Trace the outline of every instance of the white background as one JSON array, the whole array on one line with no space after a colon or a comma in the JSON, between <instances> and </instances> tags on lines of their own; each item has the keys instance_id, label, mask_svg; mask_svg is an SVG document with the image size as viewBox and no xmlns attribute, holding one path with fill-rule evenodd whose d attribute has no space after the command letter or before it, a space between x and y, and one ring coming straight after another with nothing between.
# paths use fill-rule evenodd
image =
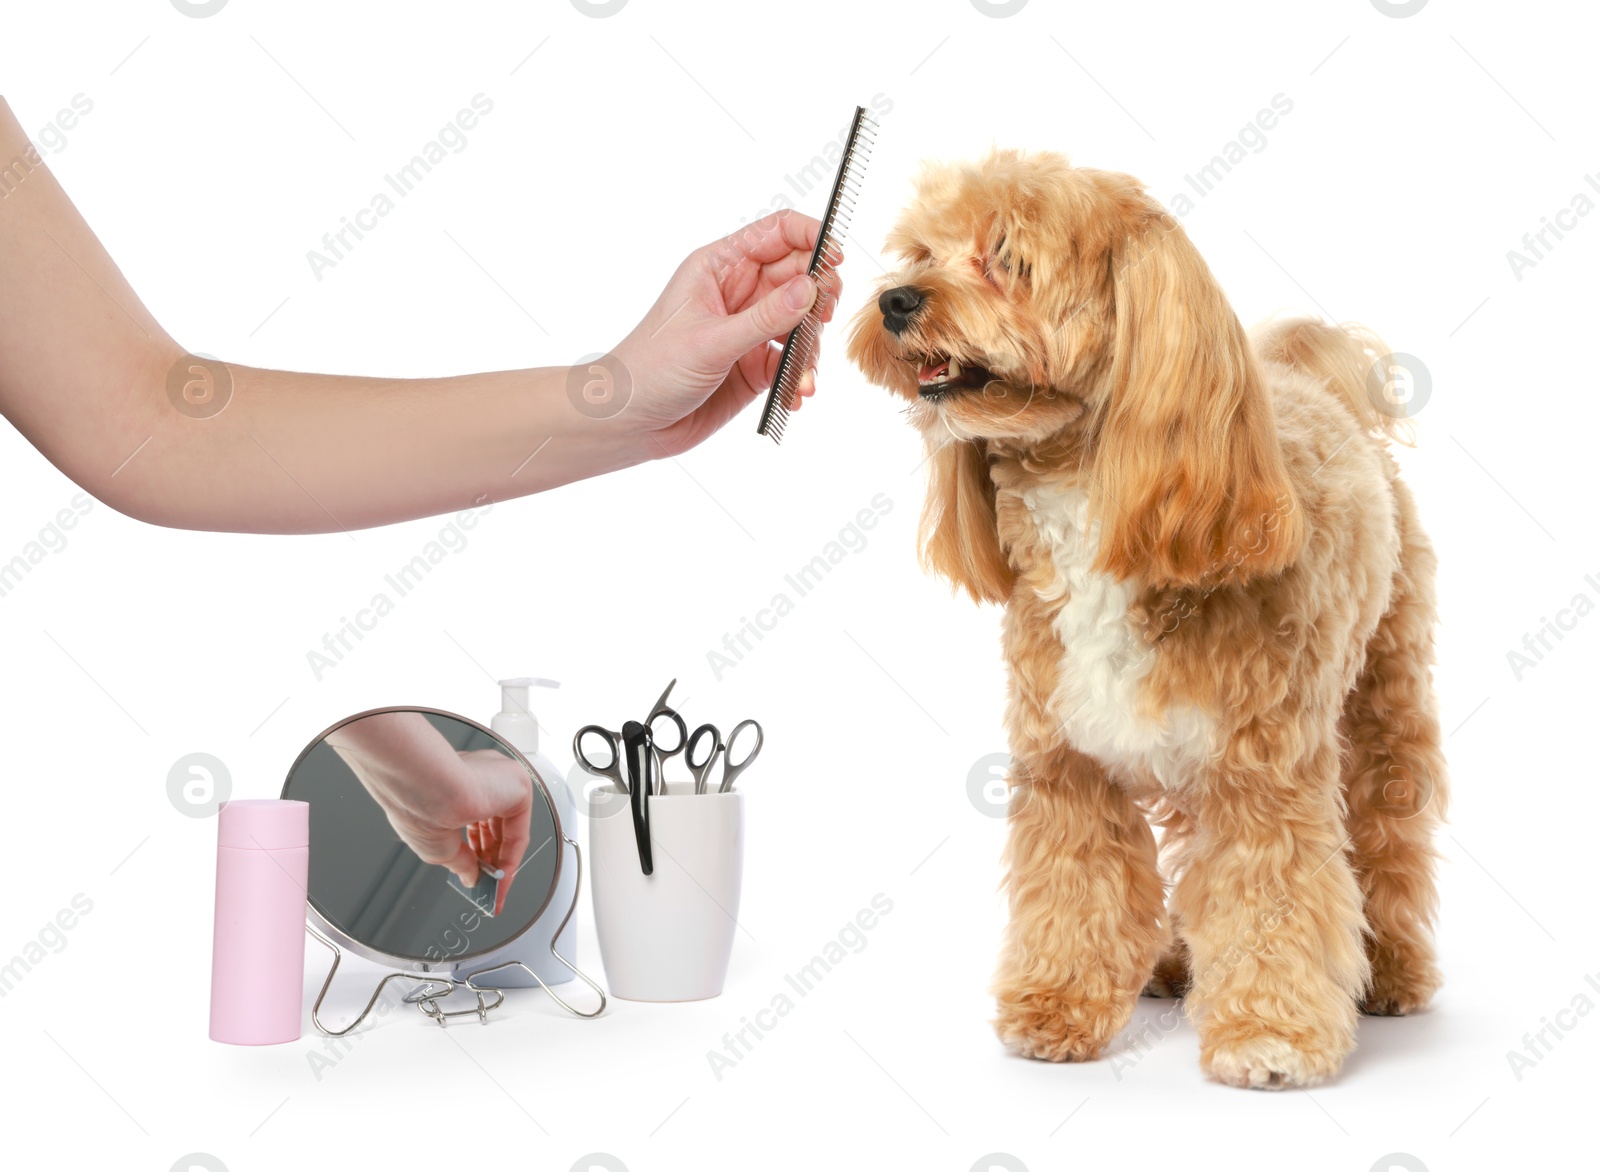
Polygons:
<instances>
[{"instance_id":1,"label":"white background","mask_svg":"<svg viewBox=\"0 0 1600 1172\"><path fill-rule=\"evenodd\" d=\"M47 161L158 318L190 350L289 369L413 376L569 362L619 341L687 251L758 216L873 94L891 101L852 236L844 308L854 310L879 272L877 250L919 160L1021 145L1140 175L1166 201L1280 92L1294 109L1184 221L1247 323L1282 308L1364 321L1432 372L1418 448L1401 456L1442 559L1439 684L1456 796L1442 848L1444 990L1428 1015L1361 1022L1359 1050L1333 1086L1268 1096L1205 1083L1186 1023L1130 1068L1036 1064L1004 1054L988 1026L1003 823L968 800L972 764L1004 748L997 612L954 600L914 564L920 445L887 398L841 361L841 330L828 334L819 392L776 449L745 419L685 457L493 508L456 552L320 682L306 656L446 522L295 539L152 529L97 505L1 604L9 830L0 957L22 951L78 892L94 907L1 1001L6 1166L153 1168L205 1152L230 1169L485 1165L565 1169L597 1150L629 1167L969 1167L993 1151L1032 1167L1178 1165L1367 1170L1395 1151L1430 1169L1508 1167L1570 1142L1592 1105L1600 1015L1589 1016L1519 1081L1506 1057L1600 973L1588 858L1594 843L1593 615L1517 681L1506 654L1600 575L1594 515L1594 283L1600 216L1590 215L1519 281L1505 255L1599 173L1590 15L1579 5L1434 4L1403 20L1359 0L1307 4L1032 4L1000 20L962 0L790 6L634 2L600 20L562 0L423 7L236 0L206 20L143 1L12 6L0 44L6 98L31 133L81 92L94 106ZM566 681L538 710L559 760L576 724L638 716L672 675L689 721L762 719L768 751L747 779L750 847L740 934L725 995L691 1006L618 1003L597 1023L567 1019L535 993L518 994L497 1024L449 1029L393 1013L317 1078L315 1035L275 1049L231 1049L206 1040L214 823L175 811L165 778L181 755L209 751L228 764L234 796L274 796L301 746L337 718L377 705L421 702L488 719L498 676L527 671ZM468 142L319 283L305 257L478 92L495 102ZM720 1082L705 1058L880 892L895 905L854 954ZM881 492L894 504L877 529L737 666L716 679L707 657ZM0 561L22 550L77 491L10 428L0 432ZM587 922L583 964L600 971Z\"/></svg>"}]
</instances>

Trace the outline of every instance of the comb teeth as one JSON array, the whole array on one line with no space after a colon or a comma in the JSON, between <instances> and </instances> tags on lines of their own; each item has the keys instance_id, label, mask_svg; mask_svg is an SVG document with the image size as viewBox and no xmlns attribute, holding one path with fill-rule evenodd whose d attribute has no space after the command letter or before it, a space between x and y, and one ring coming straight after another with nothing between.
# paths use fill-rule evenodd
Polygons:
<instances>
[{"instance_id":1,"label":"comb teeth","mask_svg":"<svg viewBox=\"0 0 1600 1172\"><path fill-rule=\"evenodd\" d=\"M775 376L758 424L758 433L780 443L791 411L797 404L799 383L814 356L821 329L821 313L826 294L836 285L837 266L842 258L842 245L878 127L863 107L857 107L836 175L808 271L820 289L812 309L786 339Z\"/></svg>"}]
</instances>

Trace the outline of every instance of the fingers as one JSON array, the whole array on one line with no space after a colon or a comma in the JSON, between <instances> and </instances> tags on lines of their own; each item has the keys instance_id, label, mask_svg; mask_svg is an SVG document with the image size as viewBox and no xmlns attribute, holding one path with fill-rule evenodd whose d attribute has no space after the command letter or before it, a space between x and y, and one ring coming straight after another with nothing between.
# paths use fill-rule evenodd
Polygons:
<instances>
[{"instance_id":1,"label":"fingers","mask_svg":"<svg viewBox=\"0 0 1600 1172\"><path fill-rule=\"evenodd\" d=\"M775 379L781 358L781 347L774 344L768 344L751 351L741 358L736 373L743 377L751 394L758 395L766 393Z\"/></svg>"},{"instance_id":2,"label":"fingers","mask_svg":"<svg viewBox=\"0 0 1600 1172\"><path fill-rule=\"evenodd\" d=\"M464 887L470 888L477 883L479 876L479 859L467 841L459 841L455 855L441 863L457 877Z\"/></svg>"},{"instance_id":3,"label":"fingers","mask_svg":"<svg viewBox=\"0 0 1600 1172\"><path fill-rule=\"evenodd\" d=\"M820 229L819 222L801 213L786 211L773 214L699 250L691 256L691 263L698 261L714 278L730 312L736 312L793 276L807 271ZM831 316L832 308L825 303L826 312Z\"/></svg>"},{"instance_id":4,"label":"fingers","mask_svg":"<svg viewBox=\"0 0 1600 1172\"><path fill-rule=\"evenodd\" d=\"M503 865L502 858L504 842L503 818L497 816L475 824L468 828L468 841L480 861L495 869L501 869Z\"/></svg>"},{"instance_id":5,"label":"fingers","mask_svg":"<svg viewBox=\"0 0 1600 1172\"><path fill-rule=\"evenodd\" d=\"M783 338L804 318L817 294L816 285L806 276L796 276L762 297L748 309L708 324L709 332L730 365L748 352L762 346L769 341Z\"/></svg>"},{"instance_id":6,"label":"fingers","mask_svg":"<svg viewBox=\"0 0 1600 1172\"><path fill-rule=\"evenodd\" d=\"M802 251L808 254L815 249L821 227L818 220L797 211L781 210L743 227L709 247L724 255L728 253L762 263L774 261L793 251Z\"/></svg>"},{"instance_id":7,"label":"fingers","mask_svg":"<svg viewBox=\"0 0 1600 1172\"><path fill-rule=\"evenodd\" d=\"M810 259L809 254L794 252L776 261L762 266L751 300L764 295L768 291L781 285L794 276L807 273ZM820 318L824 322L831 321L841 295L843 285L840 277L836 272L824 296ZM737 309L743 306L731 307Z\"/></svg>"},{"instance_id":8,"label":"fingers","mask_svg":"<svg viewBox=\"0 0 1600 1172\"><path fill-rule=\"evenodd\" d=\"M797 386L793 409L798 411L803 404L804 399L811 397L815 393L817 368L814 361L802 374L801 378Z\"/></svg>"},{"instance_id":9,"label":"fingers","mask_svg":"<svg viewBox=\"0 0 1600 1172\"><path fill-rule=\"evenodd\" d=\"M747 394L758 396L768 392L776 378L781 359L782 347L775 345L768 345L750 352L743 357L736 368L736 372L745 381ZM796 410L799 405L798 400L809 397L815 393L816 383L816 366L821 339L814 349L812 359L802 374L797 387Z\"/></svg>"},{"instance_id":10,"label":"fingers","mask_svg":"<svg viewBox=\"0 0 1600 1172\"><path fill-rule=\"evenodd\" d=\"M824 295L823 309L819 319L824 323L832 321L842 290L842 283L836 275L831 288Z\"/></svg>"},{"instance_id":11,"label":"fingers","mask_svg":"<svg viewBox=\"0 0 1600 1172\"><path fill-rule=\"evenodd\" d=\"M496 914L502 910L514 879L524 862L531 840L532 803L518 811L508 814L501 821L502 839L496 861L505 874L498 884Z\"/></svg>"},{"instance_id":12,"label":"fingers","mask_svg":"<svg viewBox=\"0 0 1600 1172\"><path fill-rule=\"evenodd\" d=\"M683 446L691 447L702 438L717 431L747 408L753 401L769 392L775 378L781 357L781 346L769 341L764 341L739 357L733 364L728 376L712 395L683 424L692 424L695 437ZM809 370L803 374L798 390L800 398L812 396L815 389L815 372Z\"/></svg>"},{"instance_id":13,"label":"fingers","mask_svg":"<svg viewBox=\"0 0 1600 1172\"><path fill-rule=\"evenodd\" d=\"M810 257L808 253L793 250L776 260L762 265L759 272L756 294L760 295L769 289L778 287L795 276L807 273Z\"/></svg>"}]
</instances>

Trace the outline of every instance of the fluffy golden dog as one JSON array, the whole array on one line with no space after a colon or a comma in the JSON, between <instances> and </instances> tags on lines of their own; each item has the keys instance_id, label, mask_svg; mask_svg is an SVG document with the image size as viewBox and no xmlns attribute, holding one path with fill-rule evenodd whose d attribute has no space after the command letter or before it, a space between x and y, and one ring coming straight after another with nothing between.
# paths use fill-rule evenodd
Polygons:
<instances>
[{"instance_id":1,"label":"fluffy golden dog","mask_svg":"<svg viewBox=\"0 0 1600 1172\"><path fill-rule=\"evenodd\" d=\"M888 241L903 263L852 323L848 354L870 379L900 395L930 448L931 483L922 525L924 561L977 600L1003 603L1013 797L1005 859L1011 915L996 981L998 1035L1022 1054L1055 1061L1095 1058L1127 1022L1139 993L1184 996L1208 1074L1235 1086L1310 1085L1334 1075L1354 1043L1358 1011L1400 1015L1424 1006L1439 983L1430 936L1435 901L1431 837L1444 808L1445 778L1431 677L1435 558L1385 441L1395 421L1376 408L1368 377L1382 348L1374 337L1304 319L1273 323L1249 337L1180 225L1129 176L1073 167L1059 155L999 152L977 165L928 169Z\"/></svg>"}]
</instances>

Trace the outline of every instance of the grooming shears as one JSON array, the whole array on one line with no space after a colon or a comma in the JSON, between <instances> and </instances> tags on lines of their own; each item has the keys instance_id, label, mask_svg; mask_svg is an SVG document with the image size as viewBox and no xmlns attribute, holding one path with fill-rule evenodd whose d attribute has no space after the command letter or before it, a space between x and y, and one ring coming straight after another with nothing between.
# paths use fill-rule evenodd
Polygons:
<instances>
[{"instance_id":1,"label":"grooming shears","mask_svg":"<svg viewBox=\"0 0 1600 1172\"><path fill-rule=\"evenodd\" d=\"M764 743L764 731L759 723L752 719L747 719L735 726L726 743L722 741L721 734L715 725L707 723L697 728L685 744L685 761L694 779L694 794L699 795L707 793L707 778L719 752L723 757L723 774L717 793L729 793L738 778L754 761L760 753ZM735 763L733 759L733 746L740 734L747 728L754 728L756 737L755 745L742 761ZM695 763L696 748L703 736L711 737L712 746L703 762Z\"/></svg>"},{"instance_id":2,"label":"grooming shears","mask_svg":"<svg viewBox=\"0 0 1600 1172\"><path fill-rule=\"evenodd\" d=\"M573 755L580 765L589 772L609 779L620 793L628 795L634 832L642 871L648 876L653 870L653 857L649 826L649 799L654 782L655 760L649 727L634 721L627 721L620 734L598 725L588 725L579 729L573 739ZM583 739L590 735L600 737L608 745L609 757L605 763L597 765L583 748Z\"/></svg>"}]
</instances>

